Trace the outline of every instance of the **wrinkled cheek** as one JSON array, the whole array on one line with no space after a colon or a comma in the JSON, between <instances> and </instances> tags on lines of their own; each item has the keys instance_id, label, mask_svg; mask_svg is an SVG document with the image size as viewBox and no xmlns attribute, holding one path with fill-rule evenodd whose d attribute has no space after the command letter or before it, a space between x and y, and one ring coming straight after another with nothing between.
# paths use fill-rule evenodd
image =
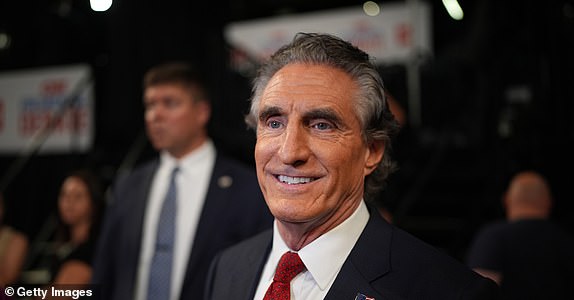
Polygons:
<instances>
[{"instance_id":1,"label":"wrinkled cheek","mask_svg":"<svg viewBox=\"0 0 574 300\"><path fill-rule=\"evenodd\" d=\"M261 159L264 157L268 156L269 154L272 150L269 143L268 139L263 138L259 136L258 135L254 150L254 155L256 159Z\"/></svg>"},{"instance_id":2,"label":"wrinkled cheek","mask_svg":"<svg viewBox=\"0 0 574 300\"><path fill-rule=\"evenodd\" d=\"M338 170L338 174L336 182L332 185L333 191L324 191L330 193L339 193L343 194L343 198L355 195L362 192L363 188L364 176L364 165L362 162L355 159L348 159L346 162L346 166Z\"/></svg>"},{"instance_id":3,"label":"wrinkled cheek","mask_svg":"<svg viewBox=\"0 0 574 300\"><path fill-rule=\"evenodd\" d=\"M267 203L272 195L270 195L271 190L267 188L269 183L268 181L269 179L264 176L265 175L261 173L264 171L259 171L258 169L257 173L257 177L260 189Z\"/></svg>"},{"instance_id":4,"label":"wrinkled cheek","mask_svg":"<svg viewBox=\"0 0 574 300\"><path fill-rule=\"evenodd\" d=\"M264 183L263 180L270 180L266 178L265 169L266 166L269 162L272 157L272 150L265 143L257 142L255 146L254 154L256 171L260 185Z\"/></svg>"}]
</instances>

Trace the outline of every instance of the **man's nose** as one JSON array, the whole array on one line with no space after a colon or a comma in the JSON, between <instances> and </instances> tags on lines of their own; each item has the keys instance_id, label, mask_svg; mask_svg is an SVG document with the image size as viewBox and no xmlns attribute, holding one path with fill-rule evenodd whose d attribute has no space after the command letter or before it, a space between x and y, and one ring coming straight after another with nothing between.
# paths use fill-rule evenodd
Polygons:
<instances>
[{"instance_id":1,"label":"man's nose","mask_svg":"<svg viewBox=\"0 0 574 300\"><path fill-rule=\"evenodd\" d=\"M287 125L286 130L283 132L281 144L278 153L281 160L284 164L292 165L296 166L306 162L308 159L310 153L310 149L308 144L309 138L307 131L302 126L294 125Z\"/></svg>"},{"instance_id":2,"label":"man's nose","mask_svg":"<svg viewBox=\"0 0 574 300\"><path fill-rule=\"evenodd\" d=\"M145 113L145 117L147 121L157 121L157 120L162 118L163 114L163 110L160 105L156 105L156 106L146 109Z\"/></svg>"}]
</instances>

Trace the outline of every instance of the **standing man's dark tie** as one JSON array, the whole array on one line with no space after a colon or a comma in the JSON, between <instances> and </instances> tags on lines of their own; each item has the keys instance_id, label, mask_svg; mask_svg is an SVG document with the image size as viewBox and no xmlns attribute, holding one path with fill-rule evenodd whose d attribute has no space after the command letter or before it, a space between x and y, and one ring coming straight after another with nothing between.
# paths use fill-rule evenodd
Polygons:
<instances>
[{"instance_id":1,"label":"standing man's dark tie","mask_svg":"<svg viewBox=\"0 0 574 300\"><path fill-rule=\"evenodd\" d=\"M170 297L171 283L171 275L173 256L173 252L175 236L176 212L176 202L177 190L175 178L179 170L176 166L173 170L170 177L168 191L164 200L158 221L157 234L154 252L150 269L147 300L168 300Z\"/></svg>"},{"instance_id":2,"label":"standing man's dark tie","mask_svg":"<svg viewBox=\"0 0 574 300\"><path fill-rule=\"evenodd\" d=\"M290 300L290 282L295 276L306 269L298 254L293 252L286 252L281 258L279 262L272 282L265 295L263 300Z\"/></svg>"}]
</instances>

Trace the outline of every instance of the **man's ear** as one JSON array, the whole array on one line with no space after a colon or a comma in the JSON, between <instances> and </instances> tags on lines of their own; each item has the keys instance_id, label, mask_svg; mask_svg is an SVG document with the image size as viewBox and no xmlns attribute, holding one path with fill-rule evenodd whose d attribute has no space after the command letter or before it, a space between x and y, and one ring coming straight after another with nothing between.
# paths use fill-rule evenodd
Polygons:
<instances>
[{"instance_id":1,"label":"man's ear","mask_svg":"<svg viewBox=\"0 0 574 300\"><path fill-rule=\"evenodd\" d=\"M505 211L508 210L508 209L510 205L509 200L510 202L509 195L508 191L506 191L501 197L500 201L502 206Z\"/></svg>"},{"instance_id":2,"label":"man's ear","mask_svg":"<svg viewBox=\"0 0 574 300\"><path fill-rule=\"evenodd\" d=\"M384 142L380 141L374 141L369 145L368 150L366 154L365 161L365 176L370 174L376 169L383 157L385 150L385 146Z\"/></svg>"},{"instance_id":3,"label":"man's ear","mask_svg":"<svg viewBox=\"0 0 574 300\"><path fill-rule=\"evenodd\" d=\"M197 116L199 121L203 124L207 124L210 118L211 114L211 107L208 101L199 101L195 103L195 104L197 108L198 112Z\"/></svg>"}]
</instances>

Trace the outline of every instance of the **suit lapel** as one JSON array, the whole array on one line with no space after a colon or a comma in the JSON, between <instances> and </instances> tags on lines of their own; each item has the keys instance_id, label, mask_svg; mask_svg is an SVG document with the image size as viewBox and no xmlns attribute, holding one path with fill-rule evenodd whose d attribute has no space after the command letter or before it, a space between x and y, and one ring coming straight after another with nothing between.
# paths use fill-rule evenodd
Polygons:
<instances>
[{"instance_id":1,"label":"suit lapel","mask_svg":"<svg viewBox=\"0 0 574 300\"><path fill-rule=\"evenodd\" d=\"M272 240L272 230L268 230L260 239L260 241L256 247L251 251L247 255L243 274L239 277L237 293L241 296L233 299L240 299L251 300L255 295L263 269L271 250ZM250 289L246 289L243 287L251 287Z\"/></svg>"},{"instance_id":2,"label":"suit lapel","mask_svg":"<svg viewBox=\"0 0 574 300\"><path fill-rule=\"evenodd\" d=\"M122 208L125 210L126 222L124 228L120 229L123 231L122 240L120 241L126 248L120 252L127 255L120 258L125 262L123 270L125 285L122 281L121 289L125 289L126 293L131 294L125 298L133 297L134 290L137 274L137 270L139 263L144 217L149 195L152 179L158 167L158 161L155 161L144 167L140 173L133 175L138 176L134 181L132 186L125 187L131 191L123 191L127 193L126 199L129 199L128 204Z\"/></svg>"},{"instance_id":3,"label":"suit lapel","mask_svg":"<svg viewBox=\"0 0 574 300\"><path fill-rule=\"evenodd\" d=\"M382 299L383 292L372 285L374 281L380 278L390 271L390 247L392 235L392 228L384 221L375 208L369 207L370 217L368 222L360 237L343 266L324 300L345 299L355 299L357 292L376 299Z\"/></svg>"},{"instance_id":4,"label":"suit lapel","mask_svg":"<svg viewBox=\"0 0 574 300\"><path fill-rule=\"evenodd\" d=\"M132 218L133 221L129 223L130 225L126 238L133 240L126 244L136 247L135 249L130 249L131 253L140 253L143 225L146 207L149 199L149 194L153 177L159 165L157 161L155 161L144 170L141 174L141 176L137 181L137 187L133 189L134 193L131 197L133 203L130 205L134 218Z\"/></svg>"},{"instance_id":5,"label":"suit lapel","mask_svg":"<svg viewBox=\"0 0 574 300\"><path fill-rule=\"evenodd\" d=\"M239 300L252 300L257 289L263 268L271 249L272 241L272 230L270 229L248 240L248 242L239 244L228 250L218 259L216 269L211 280L209 299L216 300L226 300L230 299Z\"/></svg>"},{"instance_id":6,"label":"suit lapel","mask_svg":"<svg viewBox=\"0 0 574 300\"><path fill-rule=\"evenodd\" d=\"M208 190L204 202L198 225L193 244L191 254L188 263L187 271L194 270L199 262L200 257L205 257L200 251L210 251L209 247L204 246L209 244L214 232L219 232L216 228L228 225L227 223L213 217L214 216L220 215L220 212L225 210L228 190L218 186L217 179L221 177L225 172L219 156L217 156L212 174L210 180ZM186 277L193 276L188 271Z\"/></svg>"}]
</instances>

